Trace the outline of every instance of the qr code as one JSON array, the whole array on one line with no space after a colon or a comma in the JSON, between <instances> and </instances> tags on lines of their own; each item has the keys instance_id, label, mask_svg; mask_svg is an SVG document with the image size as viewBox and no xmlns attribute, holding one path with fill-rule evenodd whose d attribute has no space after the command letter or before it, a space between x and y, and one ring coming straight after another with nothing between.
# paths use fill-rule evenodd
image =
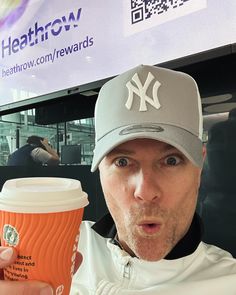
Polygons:
<instances>
[{"instance_id":1,"label":"qr code","mask_svg":"<svg viewBox=\"0 0 236 295\"><path fill-rule=\"evenodd\" d=\"M134 34L168 22L175 21L177 25L178 19L199 11L203 9L207 8L207 0L123 0L124 16L124 33L126 36Z\"/></svg>"},{"instance_id":2,"label":"qr code","mask_svg":"<svg viewBox=\"0 0 236 295\"><path fill-rule=\"evenodd\" d=\"M159 15L164 13L171 9L175 9L182 6L187 2L192 0L131 0L131 23L134 24L150 18L154 15Z\"/></svg>"}]
</instances>

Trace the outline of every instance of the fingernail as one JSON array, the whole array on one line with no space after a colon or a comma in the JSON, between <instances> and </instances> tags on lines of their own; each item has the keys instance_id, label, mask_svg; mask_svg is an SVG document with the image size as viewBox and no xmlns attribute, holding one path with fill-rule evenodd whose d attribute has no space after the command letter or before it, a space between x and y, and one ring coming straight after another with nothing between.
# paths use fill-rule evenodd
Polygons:
<instances>
[{"instance_id":1,"label":"fingernail","mask_svg":"<svg viewBox=\"0 0 236 295\"><path fill-rule=\"evenodd\" d=\"M1 252L0 255L0 259L6 261L10 259L12 257L13 253L13 249L11 248L7 248Z\"/></svg>"},{"instance_id":2,"label":"fingernail","mask_svg":"<svg viewBox=\"0 0 236 295\"><path fill-rule=\"evenodd\" d=\"M44 288L40 290L40 295L53 295L53 289L49 286L48 286L44 287Z\"/></svg>"}]
</instances>

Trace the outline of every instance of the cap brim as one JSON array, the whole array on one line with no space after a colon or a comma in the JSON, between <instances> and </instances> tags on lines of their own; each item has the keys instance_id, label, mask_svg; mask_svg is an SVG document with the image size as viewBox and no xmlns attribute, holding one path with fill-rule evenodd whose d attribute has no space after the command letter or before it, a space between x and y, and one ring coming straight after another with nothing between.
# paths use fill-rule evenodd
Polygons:
<instances>
[{"instance_id":1,"label":"cap brim","mask_svg":"<svg viewBox=\"0 0 236 295\"><path fill-rule=\"evenodd\" d=\"M123 134L122 130L133 126L123 126L112 131L98 141L94 150L93 163L92 161L91 171L94 172L97 168L102 159L111 151L116 147L121 144L128 141L140 138L152 139L164 142L173 146L183 153L193 164L201 168L203 164L202 142L199 138L187 131L181 128L175 126L163 124L158 124L160 131L148 131L145 127L142 131L140 127L137 132L134 132Z\"/></svg>"}]
</instances>

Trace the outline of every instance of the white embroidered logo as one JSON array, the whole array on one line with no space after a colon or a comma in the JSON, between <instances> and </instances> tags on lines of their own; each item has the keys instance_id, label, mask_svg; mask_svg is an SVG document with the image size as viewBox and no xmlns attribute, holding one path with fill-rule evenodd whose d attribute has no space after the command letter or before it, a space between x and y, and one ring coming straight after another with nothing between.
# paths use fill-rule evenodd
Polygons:
<instances>
[{"instance_id":1,"label":"white embroidered logo","mask_svg":"<svg viewBox=\"0 0 236 295\"><path fill-rule=\"evenodd\" d=\"M146 80L143 86L136 72L132 78L132 80L136 83L137 87L131 83L131 81L127 82L126 85L128 89L129 93L127 101L125 105L127 109L131 109L134 97L134 93L140 97L140 104L139 111L147 111L147 107L146 103L150 104L158 110L161 106L157 96L157 92L161 84L157 79L153 86L152 93L153 98L149 97L146 93L148 88L150 84L154 78L154 76L149 72Z\"/></svg>"}]
</instances>

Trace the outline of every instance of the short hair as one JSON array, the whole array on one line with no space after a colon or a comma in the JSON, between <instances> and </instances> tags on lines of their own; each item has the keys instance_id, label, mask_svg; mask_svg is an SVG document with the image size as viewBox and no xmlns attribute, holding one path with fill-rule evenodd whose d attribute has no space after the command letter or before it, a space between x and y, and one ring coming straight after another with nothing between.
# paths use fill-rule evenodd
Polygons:
<instances>
[{"instance_id":1,"label":"short hair","mask_svg":"<svg viewBox=\"0 0 236 295\"><path fill-rule=\"evenodd\" d=\"M43 139L44 141L44 138L39 136L31 135L33 136L28 137L27 142L29 144L35 145L44 149L45 149L45 148L41 142Z\"/></svg>"}]
</instances>

